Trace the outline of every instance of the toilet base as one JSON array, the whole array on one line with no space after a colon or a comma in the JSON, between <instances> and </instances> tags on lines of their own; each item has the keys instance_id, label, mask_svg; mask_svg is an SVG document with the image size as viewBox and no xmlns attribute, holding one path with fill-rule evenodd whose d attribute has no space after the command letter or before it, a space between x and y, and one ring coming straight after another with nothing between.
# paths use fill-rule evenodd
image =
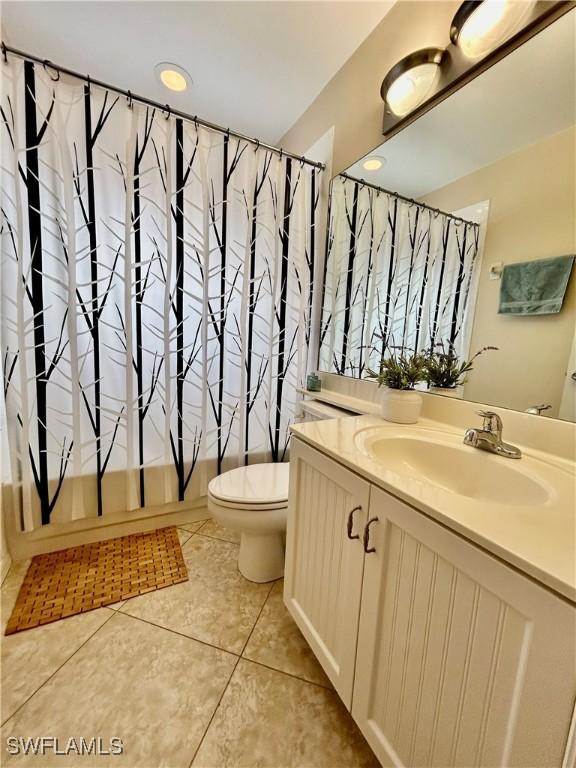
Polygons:
<instances>
[{"instance_id":1,"label":"toilet base","mask_svg":"<svg viewBox=\"0 0 576 768\"><path fill-rule=\"evenodd\" d=\"M284 539L281 531L262 533L242 532L238 560L238 567L240 572L246 579L258 583L264 583L282 578L284 573Z\"/></svg>"}]
</instances>

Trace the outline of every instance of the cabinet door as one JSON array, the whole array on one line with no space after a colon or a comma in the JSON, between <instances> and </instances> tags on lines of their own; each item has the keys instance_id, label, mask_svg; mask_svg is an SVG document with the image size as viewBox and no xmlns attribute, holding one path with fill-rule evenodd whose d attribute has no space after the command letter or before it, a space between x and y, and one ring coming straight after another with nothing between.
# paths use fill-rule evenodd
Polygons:
<instances>
[{"instance_id":1,"label":"cabinet door","mask_svg":"<svg viewBox=\"0 0 576 768\"><path fill-rule=\"evenodd\" d=\"M369 500L370 485L354 474L297 439L293 439L291 449L284 602L345 704L350 710L352 693L364 556L362 538ZM349 520L351 520L351 535L356 538L349 538Z\"/></svg>"},{"instance_id":2,"label":"cabinet door","mask_svg":"<svg viewBox=\"0 0 576 768\"><path fill-rule=\"evenodd\" d=\"M384 492L371 489L370 517L379 518L370 528L370 543L376 551L366 556L352 713L382 764L400 766L562 766L576 690L574 669L575 635L575 611L574 607L477 547Z\"/></svg>"}]
</instances>

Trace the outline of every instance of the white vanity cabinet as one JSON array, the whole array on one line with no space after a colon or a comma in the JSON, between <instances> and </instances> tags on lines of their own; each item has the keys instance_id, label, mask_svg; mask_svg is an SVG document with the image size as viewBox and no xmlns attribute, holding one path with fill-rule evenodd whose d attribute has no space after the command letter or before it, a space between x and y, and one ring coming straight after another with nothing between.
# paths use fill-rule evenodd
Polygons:
<instances>
[{"instance_id":1,"label":"white vanity cabinet","mask_svg":"<svg viewBox=\"0 0 576 768\"><path fill-rule=\"evenodd\" d=\"M300 441L292 441L290 474L290 521L286 544L285 597L289 610L347 707L351 708L364 562L364 553L360 541L367 518L370 484L342 467L334 472L334 462Z\"/></svg>"},{"instance_id":2,"label":"white vanity cabinet","mask_svg":"<svg viewBox=\"0 0 576 768\"><path fill-rule=\"evenodd\" d=\"M569 766L565 756L575 693L575 607L501 561L297 439L292 442L291 475L285 594L286 604L383 766ZM361 538L348 539L347 522L349 512L359 505L363 509L354 513L353 533ZM364 526L370 519L369 540L363 541Z\"/></svg>"}]
</instances>

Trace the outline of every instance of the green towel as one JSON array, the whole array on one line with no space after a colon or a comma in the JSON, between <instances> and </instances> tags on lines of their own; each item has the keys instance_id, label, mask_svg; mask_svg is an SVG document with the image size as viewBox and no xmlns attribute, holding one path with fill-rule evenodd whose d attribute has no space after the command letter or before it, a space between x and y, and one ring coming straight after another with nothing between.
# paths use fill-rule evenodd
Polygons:
<instances>
[{"instance_id":1,"label":"green towel","mask_svg":"<svg viewBox=\"0 0 576 768\"><path fill-rule=\"evenodd\" d=\"M504 265L500 291L499 314L532 315L552 314L560 312L575 257L574 255L568 255L557 257Z\"/></svg>"}]
</instances>

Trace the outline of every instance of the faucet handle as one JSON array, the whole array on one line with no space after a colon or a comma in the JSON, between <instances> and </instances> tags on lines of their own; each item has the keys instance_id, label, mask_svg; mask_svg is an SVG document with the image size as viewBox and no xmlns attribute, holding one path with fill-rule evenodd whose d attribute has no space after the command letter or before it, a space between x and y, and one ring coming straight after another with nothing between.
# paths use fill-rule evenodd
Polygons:
<instances>
[{"instance_id":1,"label":"faucet handle","mask_svg":"<svg viewBox=\"0 0 576 768\"><path fill-rule=\"evenodd\" d=\"M491 411L481 410L477 412L483 419L483 430L501 435L503 426L502 421L499 415Z\"/></svg>"}]
</instances>

